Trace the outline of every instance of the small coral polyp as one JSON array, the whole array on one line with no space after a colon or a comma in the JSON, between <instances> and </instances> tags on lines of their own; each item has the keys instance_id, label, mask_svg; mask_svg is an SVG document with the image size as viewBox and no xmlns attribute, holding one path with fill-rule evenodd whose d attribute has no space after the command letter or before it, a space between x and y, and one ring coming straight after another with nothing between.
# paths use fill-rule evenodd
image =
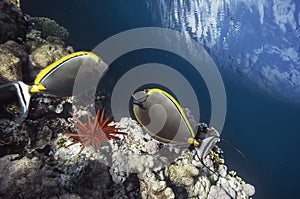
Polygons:
<instances>
[{"instance_id":1,"label":"small coral polyp","mask_svg":"<svg viewBox=\"0 0 300 199\"><path fill-rule=\"evenodd\" d=\"M84 148L90 145L95 149L99 148L101 144L110 140L119 140L120 138L114 135L126 135L126 133L124 132L120 132L121 129L116 127L116 124L111 124L114 118L109 116L105 118L104 117L105 112L104 109L100 110L100 108L97 112L96 116L93 120L89 111L88 113L88 121L87 123L83 123L80 119L73 114L70 114L73 116L73 120L70 121L74 124L74 126L80 129L81 133L68 133L67 135L71 137L72 138L76 139L74 142L66 146L67 148L75 144L80 143L82 144L81 148L78 154L82 152Z\"/></svg>"}]
</instances>

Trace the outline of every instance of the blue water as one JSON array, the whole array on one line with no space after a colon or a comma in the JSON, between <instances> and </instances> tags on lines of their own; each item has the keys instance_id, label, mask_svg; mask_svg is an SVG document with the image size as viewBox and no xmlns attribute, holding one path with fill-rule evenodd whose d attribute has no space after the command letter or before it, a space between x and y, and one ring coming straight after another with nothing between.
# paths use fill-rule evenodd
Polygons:
<instances>
[{"instance_id":1,"label":"blue water","mask_svg":"<svg viewBox=\"0 0 300 199\"><path fill-rule=\"evenodd\" d=\"M256 187L256 195L252 198L262 199L293 198L297 192L298 185L297 181L300 176L298 169L300 162L298 156L298 143L300 136L300 105L284 101L270 96L259 91L252 90L236 81L234 75L226 73L222 73L226 89L228 106L225 126L222 136L233 144L244 153L248 161L248 167L245 169L243 160L231 149L225 149L225 157L229 166L235 169L242 178ZM153 21L151 14L145 2L141 0L121 0L107 1L91 0L87 1L83 0L67 0L63 1L55 0L50 1L30 0L21 2L24 12L34 16L47 16L52 18L65 27L70 31L70 36L66 43L74 46L75 50L91 50L99 43L111 36L117 33L133 28L148 26L158 26ZM134 56L123 61L129 62L132 61L136 64L140 64L137 60L142 57L138 55ZM154 60L160 58L160 56L155 56Z\"/></svg>"}]
</instances>

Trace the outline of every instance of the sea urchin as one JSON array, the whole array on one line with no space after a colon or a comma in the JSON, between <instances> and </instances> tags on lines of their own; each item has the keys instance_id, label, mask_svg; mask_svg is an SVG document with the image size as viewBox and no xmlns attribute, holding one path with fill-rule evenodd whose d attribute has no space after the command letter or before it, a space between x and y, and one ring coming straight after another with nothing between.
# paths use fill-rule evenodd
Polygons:
<instances>
[{"instance_id":1,"label":"sea urchin","mask_svg":"<svg viewBox=\"0 0 300 199\"><path fill-rule=\"evenodd\" d=\"M65 147L69 147L75 144L80 143L82 144L81 148L78 154L80 154L86 146L91 145L94 149L98 148L101 144L110 140L111 139L115 140L119 140L120 138L116 136L113 135L116 134L120 134L125 135L127 134L123 132L119 132L120 128L117 128L115 124L109 124L113 121L113 117L108 116L104 120L104 108L101 112L99 109L94 120L91 117L90 112L88 112L88 121L85 125L78 117L71 113L73 117L71 121L76 127L80 129L81 133L68 133L66 134L72 138L76 139L77 140Z\"/></svg>"}]
</instances>

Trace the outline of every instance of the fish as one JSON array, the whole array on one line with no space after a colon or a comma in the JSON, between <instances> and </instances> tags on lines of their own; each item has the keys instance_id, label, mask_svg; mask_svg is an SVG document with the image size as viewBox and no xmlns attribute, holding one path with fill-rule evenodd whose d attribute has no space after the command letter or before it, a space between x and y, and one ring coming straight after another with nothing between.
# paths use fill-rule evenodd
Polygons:
<instances>
[{"instance_id":1,"label":"fish","mask_svg":"<svg viewBox=\"0 0 300 199\"><path fill-rule=\"evenodd\" d=\"M205 130L198 128L197 132L195 133L190 124L182 108L177 100L169 93L159 88L152 88L137 92L132 95L133 109L134 117L145 130L148 133L155 139L163 143L172 144L182 144L187 143L191 145L195 148L200 159L203 160L208 153L210 149L214 147L219 140L220 134L215 130L213 128L209 130Z\"/></svg>"},{"instance_id":2,"label":"fish","mask_svg":"<svg viewBox=\"0 0 300 199\"><path fill-rule=\"evenodd\" d=\"M166 143L176 143L191 142L190 138L196 137L193 130L186 116L181 107L175 98L164 90L157 88L153 88L142 91L136 92L133 96L133 110L135 117L137 120L151 136L160 141Z\"/></svg>"},{"instance_id":3,"label":"fish","mask_svg":"<svg viewBox=\"0 0 300 199\"><path fill-rule=\"evenodd\" d=\"M101 61L99 57L95 54L91 52L80 51L68 55L56 61L45 68L39 72L34 81L33 85L28 85L21 81L15 81L0 85L0 92L1 90L0 102L7 101L9 97L16 95L18 98L21 110L20 115L14 120L18 123L22 123L26 118L28 114L28 110L30 101L32 95L36 93L42 93L51 94L57 96L72 96L73 92L73 86L75 81L83 81L87 79L85 78L90 78L96 68L103 67L103 64L99 64ZM84 72L81 75L81 77L77 77L77 73L83 65ZM101 70L106 71L107 69L106 64L105 67Z\"/></svg>"},{"instance_id":4,"label":"fish","mask_svg":"<svg viewBox=\"0 0 300 199\"><path fill-rule=\"evenodd\" d=\"M77 72L81 66L90 64L90 65L98 63L100 58L95 54L91 52L75 52L64 57L55 62L48 66L39 73L36 77L34 81L34 85L31 86L30 91L31 93L42 92L55 95L56 96L71 96L73 91L73 87L75 80L77 77ZM93 73L88 71L85 73Z\"/></svg>"},{"instance_id":5,"label":"fish","mask_svg":"<svg viewBox=\"0 0 300 199\"><path fill-rule=\"evenodd\" d=\"M159 88L151 88L135 92L132 96L132 109L134 116L134 118L145 130L149 134L155 139L166 144L188 144L190 149L194 149L202 165L212 172L219 176L221 175L213 170L205 164L204 160L209 153L215 147L217 143L223 141L240 154L244 160L247 168L247 160L244 154L228 141L221 137L219 132L211 126L210 128L204 123L199 123L196 133L195 133L180 104L171 94ZM219 163L217 159L213 160L219 164L225 160L219 158Z\"/></svg>"}]
</instances>

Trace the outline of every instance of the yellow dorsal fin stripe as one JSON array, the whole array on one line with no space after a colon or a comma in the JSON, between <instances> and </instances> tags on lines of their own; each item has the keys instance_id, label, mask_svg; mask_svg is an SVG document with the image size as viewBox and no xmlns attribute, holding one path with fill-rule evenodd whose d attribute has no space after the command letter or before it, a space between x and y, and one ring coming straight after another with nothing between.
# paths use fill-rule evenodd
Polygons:
<instances>
[{"instance_id":1,"label":"yellow dorsal fin stripe","mask_svg":"<svg viewBox=\"0 0 300 199\"><path fill-rule=\"evenodd\" d=\"M45 76L51 71L55 68L61 66L59 65L66 61L72 58L85 55L88 55L94 58L97 63L99 61L99 57L95 54L91 52L76 52L71 54L70 54L62 58L48 66L39 73L34 81L35 86L36 85L40 84L40 83Z\"/></svg>"},{"instance_id":2,"label":"yellow dorsal fin stripe","mask_svg":"<svg viewBox=\"0 0 300 199\"><path fill-rule=\"evenodd\" d=\"M153 88L148 90L148 93L151 94L151 93L156 91L161 93L167 96L175 105L181 114L191 134L192 138L196 137L195 136L194 132L185 114L180 105L173 96L168 93L165 91L158 88Z\"/></svg>"}]
</instances>

